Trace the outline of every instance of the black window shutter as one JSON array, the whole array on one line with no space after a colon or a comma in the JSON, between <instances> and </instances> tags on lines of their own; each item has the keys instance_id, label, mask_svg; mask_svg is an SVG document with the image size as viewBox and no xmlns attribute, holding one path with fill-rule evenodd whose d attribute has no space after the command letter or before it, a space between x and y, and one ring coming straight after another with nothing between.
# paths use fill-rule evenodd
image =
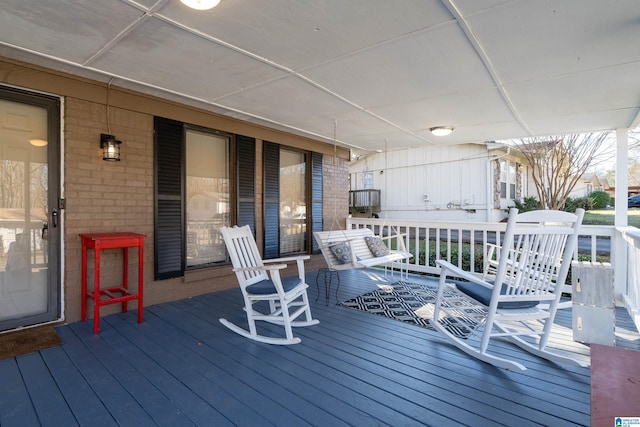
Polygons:
<instances>
[{"instance_id":1,"label":"black window shutter","mask_svg":"<svg viewBox=\"0 0 640 427\"><path fill-rule=\"evenodd\" d=\"M280 149L278 144L267 142L263 142L263 169L264 177L263 181L264 203L264 252L263 256L266 259L279 257L279 156Z\"/></svg>"},{"instance_id":2,"label":"black window shutter","mask_svg":"<svg viewBox=\"0 0 640 427\"><path fill-rule=\"evenodd\" d=\"M183 127L182 123L164 118L156 117L154 121L155 133L155 228L155 279L160 280L182 276L184 271L183 252L183 179Z\"/></svg>"},{"instance_id":3,"label":"black window shutter","mask_svg":"<svg viewBox=\"0 0 640 427\"><path fill-rule=\"evenodd\" d=\"M256 150L254 138L238 135L236 139L237 179L237 225L242 226L249 225L255 236L255 189L256 169L255 158Z\"/></svg>"},{"instance_id":4,"label":"black window shutter","mask_svg":"<svg viewBox=\"0 0 640 427\"><path fill-rule=\"evenodd\" d=\"M311 154L311 220L311 226L312 232L323 231L323 156L321 153L313 152ZM320 252L318 244L312 236L312 253L318 253Z\"/></svg>"}]
</instances>

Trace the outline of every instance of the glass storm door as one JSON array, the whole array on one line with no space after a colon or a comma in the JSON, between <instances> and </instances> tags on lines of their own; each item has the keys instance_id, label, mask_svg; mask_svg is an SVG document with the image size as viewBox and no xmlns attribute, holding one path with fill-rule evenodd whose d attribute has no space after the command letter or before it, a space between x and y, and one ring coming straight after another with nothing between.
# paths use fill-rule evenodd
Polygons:
<instances>
[{"instance_id":1,"label":"glass storm door","mask_svg":"<svg viewBox=\"0 0 640 427\"><path fill-rule=\"evenodd\" d=\"M0 86L0 331L47 322L60 318L60 302L59 253L60 231L58 204L59 190L59 168L60 102L58 98Z\"/></svg>"},{"instance_id":2,"label":"glass storm door","mask_svg":"<svg viewBox=\"0 0 640 427\"><path fill-rule=\"evenodd\" d=\"M304 153L280 148L280 201L281 205L280 220L280 255L289 254L306 253L307 244L306 239L306 226L307 222L306 207L306 157Z\"/></svg>"}]
</instances>

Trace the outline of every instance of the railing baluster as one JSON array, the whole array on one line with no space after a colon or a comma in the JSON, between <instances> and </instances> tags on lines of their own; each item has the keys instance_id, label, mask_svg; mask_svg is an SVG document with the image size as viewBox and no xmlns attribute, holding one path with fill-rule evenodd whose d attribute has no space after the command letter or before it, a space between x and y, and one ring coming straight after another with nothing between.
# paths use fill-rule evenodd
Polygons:
<instances>
[{"instance_id":1,"label":"railing baluster","mask_svg":"<svg viewBox=\"0 0 640 427\"><path fill-rule=\"evenodd\" d=\"M460 222L444 221L426 221L352 217L347 219L347 228L371 228L376 234L383 233L390 233L394 230L408 233L405 242L407 248L411 248L414 257L409 263L409 270L418 273L427 273L438 274L439 268L429 264L429 258L452 260L452 249L457 247L458 251L457 259L453 260L454 264L461 265L464 260L463 251L467 244L471 245L469 250L471 269L476 272L475 264L476 244L483 245L487 242L496 243L499 247L506 224L498 223L465 222L463 229ZM607 257L597 248L606 244L609 238L612 244L615 234L614 226L583 226L581 230L580 243L576 256L580 254L581 259L588 258L587 261L601 261L607 261ZM457 244L454 248L453 235L457 232ZM483 247L481 255L483 260L488 255ZM615 250L615 245L611 244L611 250ZM464 235L469 232L469 236Z\"/></svg>"}]
</instances>

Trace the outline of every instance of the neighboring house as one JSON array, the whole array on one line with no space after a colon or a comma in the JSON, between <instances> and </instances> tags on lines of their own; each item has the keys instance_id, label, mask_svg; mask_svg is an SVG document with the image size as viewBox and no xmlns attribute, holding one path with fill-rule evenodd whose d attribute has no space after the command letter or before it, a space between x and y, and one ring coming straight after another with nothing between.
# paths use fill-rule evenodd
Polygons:
<instances>
[{"instance_id":1,"label":"neighboring house","mask_svg":"<svg viewBox=\"0 0 640 427\"><path fill-rule=\"evenodd\" d=\"M627 196L629 197L640 194L640 180L633 175L629 175L629 179L627 189ZM615 198L615 180L613 177L609 179L604 178L604 189L612 198L613 202Z\"/></svg>"},{"instance_id":2,"label":"neighboring house","mask_svg":"<svg viewBox=\"0 0 640 427\"><path fill-rule=\"evenodd\" d=\"M596 174L592 173L585 173L577 182L570 194L569 197L574 198L578 198L585 197L595 191L604 191L605 187L604 184L604 180L601 180Z\"/></svg>"},{"instance_id":3,"label":"neighboring house","mask_svg":"<svg viewBox=\"0 0 640 427\"><path fill-rule=\"evenodd\" d=\"M529 195L524 160L505 144L492 142L482 142L438 147L434 146L423 147L365 155L352 161L350 165L350 187L351 191L371 189L380 189L381 208L378 217L383 218L429 220L476 221L499 221L505 216L507 208L513 205L513 200ZM371 216L371 212L355 212L354 216Z\"/></svg>"}]
</instances>

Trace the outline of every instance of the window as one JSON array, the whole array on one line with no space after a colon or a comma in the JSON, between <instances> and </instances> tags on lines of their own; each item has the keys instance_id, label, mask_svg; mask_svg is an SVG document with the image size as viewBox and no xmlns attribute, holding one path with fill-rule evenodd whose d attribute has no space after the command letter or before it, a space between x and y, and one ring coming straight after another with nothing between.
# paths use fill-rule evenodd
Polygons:
<instances>
[{"instance_id":1,"label":"window","mask_svg":"<svg viewBox=\"0 0 640 427\"><path fill-rule=\"evenodd\" d=\"M373 172L364 172L362 175L362 189L373 189Z\"/></svg>"},{"instance_id":2,"label":"window","mask_svg":"<svg viewBox=\"0 0 640 427\"><path fill-rule=\"evenodd\" d=\"M264 141L263 146L264 229L264 258L275 258L285 254L319 252L317 244L310 248L309 242L314 242L310 235L314 231L321 231L323 227L322 211L323 195L322 189L323 181L323 161L322 154L291 149L278 144Z\"/></svg>"},{"instance_id":3,"label":"window","mask_svg":"<svg viewBox=\"0 0 640 427\"><path fill-rule=\"evenodd\" d=\"M517 187L516 183L517 177L517 166L515 162L508 160L500 160L500 197L504 199L517 199Z\"/></svg>"},{"instance_id":4,"label":"window","mask_svg":"<svg viewBox=\"0 0 640 427\"><path fill-rule=\"evenodd\" d=\"M241 146L246 149L236 154L236 158L250 174L254 175L255 140L248 138L225 134L211 130L189 127L180 122L162 118L155 118L155 246L155 279L159 280L183 276L186 269L226 263L226 250L218 229L224 225L230 225L235 217L252 218L254 213L254 204L246 204L234 209L233 200L237 200L244 194L241 190L233 191L232 182L244 182L238 179L232 180L231 157L234 148ZM248 189L253 193L253 186ZM250 210L249 215L243 210Z\"/></svg>"},{"instance_id":5,"label":"window","mask_svg":"<svg viewBox=\"0 0 640 427\"><path fill-rule=\"evenodd\" d=\"M155 279L160 280L182 276L186 270L227 263L226 248L218 231L222 225L248 225L256 232L256 141L252 138L189 126L177 121L155 117L155 230L154 235ZM263 183L264 199L262 224L264 231L263 258L275 258L281 252L294 253L318 251L317 244L309 249L311 231L322 231L322 194L323 171L322 154L291 149L273 143L263 142ZM280 215L280 200L289 207L288 225Z\"/></svg>"},{"instance_id":6,"label":"window","mask_svg":"<svg viewBox=\"0 0 640 427\"><path fill-rule=\"evenodd\" d=\"M284 148L280 148L280 170L279 175L280 189L280 254L306 253L306 204L306 157L304 153L291 150Z\"/></svg>"},{"instance_id":7,"label":"window","mask_svg":"<svg viewBox=\"0 0 640 427\"><path fill-rule=\"evenodd\" d=\"M225 247L219 231L220 227L230 225L230 190L229 157L230 137L188 129L186 133L186 230L187 234L186 249L187 253L186 262L187 267L199 266L226 261Z\"/></svg>"}]
</instances>

